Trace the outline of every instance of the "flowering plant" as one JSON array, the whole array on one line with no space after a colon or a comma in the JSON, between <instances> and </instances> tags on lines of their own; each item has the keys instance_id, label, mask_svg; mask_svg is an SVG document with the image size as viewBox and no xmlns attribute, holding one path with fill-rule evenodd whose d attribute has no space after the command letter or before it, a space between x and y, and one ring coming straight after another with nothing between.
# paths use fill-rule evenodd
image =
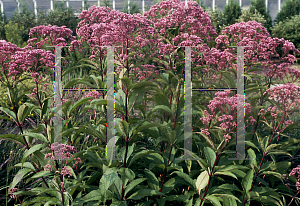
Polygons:
<instances>
[{"instance_id":1,"label":"flowering plant","mask_svg":"<svg viewBox=\"0 0 300 206\"><path fill-rule=\"evenodd\" d=\"M227 27L217 37L208 15L194 2L188 1L187 6L178 0L167 0L156 4L145 15L135 14L126 14L103 7L93 6L79 15L81 19L77 30L78 40L73 37L66 27L43 26L32 29L29 45L22 49L5 41L0 41L1 85L7 88L7 108L0 107L2 120L12 119L18 129L15 134L0 134L0 138L18 143L23 151L20 162L13 167L19 169L10 184L7 195L24 205L176 205L247 205L258 203L262 205L282 205L286 202L293 204L299 192L299 181L292 177L299 170L295 166L288 179L296 188L286 186L284 177L297 155L300 141L288 132L297 128L298 120L292 119L299 109L299 89L296 69L287 68L296 61L292 53L297 51L292 43L283 39L272 38L261 24L254 21L237 23ZM45 81L52 73L54 54L42 47L47 43L54 46L71 44L69 54L75 54L80 47L90 57L69 61L62 76L65 87L82 84L99 90L87 92L78 97L74 95L62 99L62 111L56 114L49 104L54 92ZM113 106L104 84L108 77L107 68L108 57L106 48L101 46L123 46L116 49L114 97ZM235 94L238 58L232 45L244 46L253 45L245 50L245 95ZM184 50L179 46L198 46L191 51L193 87L192 106L185 105L187 92L185 79L186 71ZM74 79L67 79L66 74L78 75L75 69L82 68L87 75ZM243 151L238 151L240 133L244 139ZM245 123L238 121L243 114ZM61 118L61 127L57 123L57 118ZM245 153L242 159L238 159L240 153ZM279 78L283 85L276 85ZM28 118L29 113L34 113L34 117ZM278 49L283 50L281 55L277 54ZM268 72L261 73L264 66ZM212 40L217 44L212 48ZM58 139L57 130L62 138ZM274 56L279 62L274 63ZM74 68L70 66L79 62Z\"/></svg>"}]
</instances>

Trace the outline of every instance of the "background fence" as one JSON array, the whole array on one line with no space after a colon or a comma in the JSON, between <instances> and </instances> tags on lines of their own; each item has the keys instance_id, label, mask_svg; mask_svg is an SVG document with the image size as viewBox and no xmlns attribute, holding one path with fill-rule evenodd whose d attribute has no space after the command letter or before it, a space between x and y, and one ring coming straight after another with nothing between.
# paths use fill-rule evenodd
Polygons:
<instances>
[{"instance_id":1,"label":"background fence","mask_svg":"<svg viewBox=\"0 0 300 206\"><path fill-rule=\"evenodd\" d=\"M49 11L53 9L53 5L55 0L0 0L1 11L5 13L8 18L12 17L14 12L18 10L22 5L26 5L29 9L37 11L39 9ZM65 6L73 7L75 13L77 14L83 10L81 9L87 6L97 5L104 6L104 0L57 0L60 1L64 1ZM273 22L275 18L282 5L285 0L265 0L267 7L270 11ZM223 8L229 0L202 0L203 4L208 7L212 7L213 9L217 7L223 11ZM141 12L143 11L143 6L149 8L155 4L155 0L130 0L128 1L133 2L138 5ZM110 4L112 8L121 11L128 0L107 0ZM234 0L239 3L242 8L248 9L250 5L250 0ZM186 0L180 0L184 2Z\"/></svg>"}]
</instances>

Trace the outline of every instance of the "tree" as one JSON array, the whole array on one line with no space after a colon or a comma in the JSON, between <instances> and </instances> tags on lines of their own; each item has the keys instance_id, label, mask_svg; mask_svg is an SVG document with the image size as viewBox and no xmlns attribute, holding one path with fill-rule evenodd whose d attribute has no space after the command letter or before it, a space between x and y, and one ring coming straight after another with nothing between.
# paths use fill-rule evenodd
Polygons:
<instances>
[{"instance_id":1,"label":"tree","mask_svg":"<svg viewBox=\"0 0 300 206\"><path fill-rule=\"evenodd\" d=\"M298 49L300 49L300 15L294 15L296 16L292 16L291 19L289 19L285 21L276 22L273 28L272 35L275 37L279 38L283 38L287 40L289 40L294 43L295 47Z\"/></svg>"},{"instance_id":2,"label":"tree","mask_svg":"<svg viewBox=\"0 0 300 206\"><path fill-rule=\"evenodd\" d=\"M220 9L216 6L215 11L213 11L211 7L209 8L208 13L210 16L210 20L211 18L212 23L214 26L217 33L220 34L220 33L225 26L226 26L225 23L226 21L224 15Z\"/></svg>"},{"instance_id":3,"label":"tree","mask_svg":"<svg viewBox=\"0 0 300 206\"><path fill-rule=\"evenodd\" d=\"M17 45L17 46L21 48L22 47L26 46L28 44L21 38L20 38L24 32L24 26L19 26L18 23L14 23L10 22L4 26L5 30L6 40L12 43Z\"/></svg>"},{"instance_id":4,"label":"tree","mask_svg":"<svg viewBox=\"0 0 300 206\"><path fill-rule=\"evenodd\" d=\"M74 14L72 7L66 8L64 8L64 4L63 3L55 2L54 6L54 10L49 12L49 13L46 17L45 13L41 13L39 16L38 25L48 25L65 26L73 31L73 35L77 34L76 33L76 29L79 21L77 17Z\"/></svg>"},{"instance_id":5,"label":"tree","mask_svg":"<svg viewBox=\"0 0 300 206\"><path fill-rule=\"evenodd\" d=\"M31 28L35 27L37 24L35 19L35 15L33 11L28 9L28 7L27 6L23 6L22 10L19 14L16 10L12 17L11 21L13 24L17 23L19 27L24 27L24 29L22 33L21 32L21 37L25 43L29 39L29 35L28 35Z\"/></svg>"},{"instance_id":6,"label":"tree","mask_svg":"<svg viewBox=\"0 0 300 206\"><path fill-rule=\"evenodd\" d=\"M264 27L269 31L267 32L271 33L272 21L270 14L270 11L266 9L266 7L265 0L251 0L251 4L249 10L250 13L255 14L255 9L265 18L266 22L264 25Z\"/></svg>"},{"instance_id":7,"label":"tree","mask_svg":"<svg viewBox=\"0 0 300 206\"><path fill-rule=\"evenodd\" d=\"M288 18L289 20L293 16L300 14L300 0L286 0L280 11L277 15L275 21L277 22L284 21Z\"/></svg>"},{"instance_id":8,"label":"tree","mask_svg":"<svg viewBox=\"0 0 300 206\"><path fill-rule=\"evenodd\" d=\"M236 23L236 19L237 19L242 15L241 8L237 2L232 0L230 0L228 4L229 5L225 5L223 13L224 15L225 21L225 25L230 25Z\"/></svg>"},{"instance_id":9,"label":"tree","mask_svg":"<svg viewBox=\"0 0 300 206\"><path fill-rule=\"evenodd\" d=\"M6 40L5 31L5 27L4 27L8 22L8 21L5 14L3 16L1 12L0 11L0 39L5 40Z\"/></svg>"},{"instance_id":10,"label":"tree","mask_svg":"<svg viewBox=\"0 0 300 206\"><path fill-rule=\"evenodd\" d=\"M249 11L249 9L247 10L242 10L242 14L237 21L240 23L241 22L255 21L263 24L264 26L266 23L266 21L263 15L261 15L255 8L255 12L254 14Z\"/></svg>"},{"instance_id":11,"label":"tree","mask_svg":"<svg viewBox=\"0 0 300 206\"><path fill-rule=\"evenodd\" d=\"M139 6L135 3L137 2L131 2L129 3L130 9L130 14L139 13L140 13ZM128 0L125 0L123 8L123 12L126 13L128 13Z\"/></svg>"}]
</instances>

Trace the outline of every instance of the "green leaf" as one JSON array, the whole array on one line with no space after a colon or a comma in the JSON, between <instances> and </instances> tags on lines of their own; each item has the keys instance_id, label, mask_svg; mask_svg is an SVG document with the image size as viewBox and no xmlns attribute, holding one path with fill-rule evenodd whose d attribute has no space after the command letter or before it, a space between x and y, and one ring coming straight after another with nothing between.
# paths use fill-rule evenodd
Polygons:
<instances>
[{"instance_id":1,"label":"green leaf","mask_svg":"<svg viewBox=\"0 0 300 206\"><path fill-rule=\"evenodd\" d=\"M129 192L139 184L145 180L147 179L145 178L138 178L140 179L136 179L132 181L132 182L127 185L124 193L124 196L126 196L128 192Z\"/></svg>"},{"instance_id":2,"label":"green leaf","mask_svg":"<svg viewBox=\"0 0 300 206\"><path fill-rule=\"evenodd\" d=\"M219 197L219 196L223 198L221 199L225 199L230 198L230 199L235 201L236 200L241 203L242 203L236 196L228 194L213 194L213 196L215 196Z\"/></svg>"},{"instance_id":3,"label":"green leaf","mask_svg":"<svg viewBox=\"0 0 300 206\"><path fill-rule=\"evenodd\" d=\"M130 90L131 85L131 81L128 77L124 77L120 79L123 85L126 89Z\"/></svg>"},{"instance_id":4,"label":"green leaf","mask_svg":"<svg viewBox=\"0 0 300 206\"><path fill-rule=\"evenodd\" d=\"M207 142L213 147L211 148L215 148L215 146L213 142L209 137L204 134L200 132L194 132L195 134L199 134L203 137L204 137Z\"/></svg>"},{"instance_id":5,"label":"green leaf","mask_svg":"<svg viewBox=\"0 0 300 206\"><path fill-rule=\"evenodd\" d=\"M35 179L50 175L50 174L52 174L47 171L41 171L35 174L30 178Z\"/></svg>"},{"instance_id":6,"label":"green leaf","mask_svg":"<svg viewBox=\"0 0 300 206\"><path fill-rule=\"evenodd\" d=\"M23 145L25 145L25 142L22 136L21 135L11 134L1 134L0 137L0 139L9 140L17 143Z\"/></svg>"},{"instance_id":7,"label":"green leaf","mask_svg":"<svg viewBox=\"0 0 300 206\"><path fill-rule=\"evenodd\" d=\"M27 168L28 168L32 170L33 171L35 171L35 169L33 165L31 165L33 164L29 162L25 162L22 164L23 163L19 163L13 166L15 167L19 167L24 168L22 167Z\"/></svg>"},{"instance_id":8,"label":"green leaf","mask_svg":"<svg viewBox=\"0 0 300 206\"><path fill-rule=\"evenodd\" d=\"M156 105L164 105L168 107L170 107L170 103L169 100L164 94L160 93L155 93L153 97L154 101L155 101Z\"/></svg>"},{"instance_id":9,"label":"green leaf","mask_svg":"<svg viewBox=\"0 0 300 206\"><path fill-rule=\"evenodd\" d=\"M254 151L250 148L250 149L247 150L248 154L248 156L250 159L254 159L249 161L254 164L256 166L257 166L256 157L256 155Z\"/></svg>"},{"instance_id":10,"label":"green leaf","mask_svg":"<svg viewBox=\"0 0 300 206\"><path fill-rule=\"evenodd\" d=\"M144 88L140 88L136 89L131 92L130 93L128 97L129 101L128 100L129 106L128 104L129 108L129 114L132 110L132 108L135 108L142 103L144 96L145 92Z\"/></svg>"},{"instance_id":11,"label":"green leaf","mask_svg":"<svg viewBox=\"0 0 300 206\"><path fill-rule=\"evenodd\" d=\"M206 170L202 172L198 177L196 183L196 188L198 189L199 195L200 197L201 190L205 188L207 186L209 179L209 175L207 171Z\"/></svg>"},{"instance_id":12,"label":"green leaf","mask_svg":"<svg viewBox=\"0 0 300 206\"><path fill-rule=\"evenodd\" d=\"M169 117L174 118L174 111L172 112L170 108L168 106L162 105L159 105L155 106L155 107L152 111L148 113L147 117L148 117L154 112L157 110L163 110L161 111L166 112L171 116Z\"/></svg>"},{"instance_id":13,"label":"green leaf","mask_svg":"<svg viewBox=\"0 0 300 206\"><path fill-rule=\"evenodd\" d=\"M261 166L260 171L260 172L265 170L269 168L272 164L275 164L271 161L265 163Z\"/></svg>"},{"instance_id":14,"label":"green leaf","mask_svg":"<svg viewBox=\"0 0 300 206\"><path fill-rule=\"evenodd\" d=\"M119 125L120 130L126 139L127 138L128 138L129 131L129 127L127 122L125 121L119 121L118 125Z\"/></svg>"},{"instance_id":15,"label":"green leaf","mask_svg":"<svg viewBox=\"0 0 300 206\"><path fill-rule=\"evenodd\" d=\"M84 98L83 98L79 100L69 108L68 113L70 114L79 106L85 103L89 100L93 98L94 97L86 97Z\"/></svg>"},{"instance_id":16,"label":"green leaf","mask_svg":"<svg viewBox=\"0 0 300 206\"><path fill-rule=\"evenodd\" d=\"M79 78L72 78L71 80L67 82L64 86L64 89L68 88L72 88L74 85L79 84L79 82L83 79Z\"/></svg>"},{"instance_id":17,"label":"green leaf","mask_svg":"<svg viewBox=\"0 0 300 206\"><path fill-rule=\"evenodd\" d=\"M13 179L13 180L9 187L9 191L17 185L27 173L31 172L32 170L28 168L25 168L18 171L18 172Z\"/></svg>"},{"instance_id":18,"label":"green leaf","mask_svg":"<svg viewBox=\"0 0 300 206\"><path fill-rule=\"evenodd\" d=\"M25 162L28 156L38 150L39 150L45 146L44 144L38 144L31 147L31 148L24 153L22 161L22 164Z\"/></svg>"},{"instance_id":19,"label":"green leaf","mask_svg":"<svg viewBox=\"0 0 300 206\"><path fill-rule=\"evenodd\" d=\"M242 182L242 186L245 192L247 193L250 189L252 185L253 181L254 173L252 169L246 174L245 178L243 178Z\"/></svg>"},{"instance_id":20,"label":"green leaf","mask_svg":"<svg viewBox=\"0 0 300 206\"><path fill-rule=\"evenodd\" d=\"M176 171L170 174L172 175L174 173L178 175L180 177L184 179L191 187L195 188L195 185L196 181L194 180L186 174L182 172Z\"/></svg>"},{"instance_id":21,"label":"green leaf","mask_svg":"<svg viewBox=\"0 0 300 206\"><path fill-rule=\"evenodd\" d=\"M9 109L2 107L0 107L0 110L4 112L5 113L10 117L16 122L17 122L16 119L15 113L14 112L9 110Z\"/></svg>"},{"instance_id":22,"label":"green leaf","mask_svg":"<svg viewBox=\"0 0 300 206\"><path fill-rule=\"evenodd\" d=\"M157 178L153 172L147 169L145 169L145 176L147 179L149 187L154 190L159 191L159 182Z\"/></svg>"},{"instance_id":23,"label":"green leaf","mask_svg":"<svg viewBox=\"0 0 300 206\"><path fill-rule=\"evenodd\" d=\"M24 112L25 108L26 108L28 107L24 104L20 106L17 113L18 121L19 119L20 124L22 124L26 116L24 118Z\"/></svg>"},{"instance_id":24,"label":"green leaf","mask_svg":"<svg viewBox=\"0 0 300 206\"><path fill-rule=\"evenodd\" d=\"M43 141L47 143L48 143L48 141L46 137L42 134L36 133L32 133L31 132L23 134L23 136L29 136Z\"/></svg>"},{"instance_id":25,"label":"green leaf","mask_svg":"<svg viewBox=\"0 0 300 206\"><path fill-rule=\"evenodd\" d=\"M205 199L209 200L213 205L218 206L222 206L220 202L217 197L216 197L212 195L208 195L210 196L206 196Z\"/></svg>"},{"instance_id":26,"label":"green leaf","mask_svg":"<svg viewBox=\"0 0 300 206\"><path fill-rule=\"evenodd\" d=\"M209 168L209 171L211 171L214 165L216 158L216 153L209 147L204 147L204 153L206 157Z\"/></svg>"},{"instance_id":27,"label":"green leaf","mask_svg":"<svg viewBox=\"0 0 300 206\"><path fill-rule=\"evenodd\" d=\"M234 174L228 171L223 171L225 172L215 172L214 175L223 175L232 177L236 179L238 179Z\"/></svg>"},{"instance_id":28,"label":"green leaf","mask_svg":"<svg viewBox=\"0 0 300 206\"><path fill-rule=\"evenodd\" d=\"M89 193L82 198L82 200L87 202L90 201L99 200L103 197L101 196L102 192L101 194L102 189L96 189L98 190L94 190Z\"/></svg>"},{"instance_id":29,"label":"green leaf","mask_svg":"<svg viewBox=\"0 0 300 206\"><path fill-rule=\"evenodd\" d=\"M258 175L262 176L260 175L271 175L276 177L280 180L282 181L283 177L281 176L283 175L277 172L269 171L263 171Z\"/></svg>"},{"instance_id":30,"label":"green leaf","mask_svg":"<svg viewBox=\"0 0 300 206\"><path fill-rule=\"evenodd\" d=\"M141 189L139 190L133 194L128 198L126 199L129 199L138 200L147 196L161 195L165 195L162 193L154 190L148 189Z\"/></svg>"},{"instance_id":31,"label":"green leaf","mask_svg":"<svg viewBox=\"0 0 300 206\"><path fill-rule=\"evenodd\" d=\"M129 167L136 161L140 158L144 156L148 155L152 153L159 153L155 151L142 150L141 152L136 153L130 161L129 165L127 166Z\"/></svg>"},{"instance_id":32,"label":"green leaf","mask_svg":"<svg viewBox=\"0 0 300 206\"><path fill-rule=\"evenodd\" d=\"M114 182L117 177L118 176L116 171L110 168L103 174L103 175L100 180L100 184L99 187L101 190L101 191L103 195Z\"/></svg>"},{"instance_id":33,"label":"green leaf","mask_svg":"<svg viewBox=\"0 0 300 206\"><path fill-rule=\"evenodd\" d=\"M43 104L41 112L41 119L43 119L44 114L46 114L48 109L50 106L49 102L50 104L49 99L46 99L44 103Z\"/></svg>"}]
</instances>

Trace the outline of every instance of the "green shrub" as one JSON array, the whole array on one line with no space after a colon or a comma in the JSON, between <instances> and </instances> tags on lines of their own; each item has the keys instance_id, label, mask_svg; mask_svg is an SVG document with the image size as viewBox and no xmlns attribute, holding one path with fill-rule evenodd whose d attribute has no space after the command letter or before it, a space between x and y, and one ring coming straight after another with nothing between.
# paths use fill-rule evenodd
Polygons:
<instances>
[{"instance_id":1,"label":"green shrub","mask_svg":"<svg viewBox=\"0 0 300 206\"><path fill-rule=\"evenodd\" d=\"M298 49L300 49L300 15L295 15L297 16L292 16L291 19L287 20L283 22L281 21L278 23L276 22L273 28L272 34L274 37L283 38L287 40L289 40L294 43L295 47Z\"/></svg>"},{"instance_id":2,"label":"green shrub","mask_svg":"<svg viewBox=\"0 0 300 206\"><path fill-rule=\"evenodd\" d=\"M47 16L45 13L41 12L39 13L38 24L39 25L49 25L65 26L73 31L73 35L77 34L76 33L76 29L79 22L79 19L74 14L72 7L66 8L64 8L64 4L63 3L55 2L54 5L54 10L49 12L49 13Z\"/></svg>"},{"instance_id":3,"label":"green shrub","mask_svg":"<svg viewBox=\"0 0 300 206\"><path fill-rule=\"evenodd\" d=\"M20 38L26 31L22 25L21 27L17 24L19 23L14 23L10 22L6 25L4 26L5 30L6 40L12 43L17 45L19 47L23 47L27 45L27 42L23 42L25 41L21 38Z\"/></svg>"},{"instance_id":4,"label":"green shrub","mask_svg":"<svg viewBox=\"0 0 300 206\"><path fill-rule=\"evenodd\" d=\"M216 5L215 10L214 12L211 7L208 9L208 13L210 16L210 20L211 18L212 23L214 26L217 33L220 34L222 30L226 25L226 20L224 16L224 15L220 9L219 9Z\"/></svg>"},{"instance_id":5,"label":"green shrub","mask_svg":"<svg viewBox=\"0 0 300 206\"><path fill-rule=\"evenodd\" d=\"M293 16L300 14L300 0L286 0L282 6L280 12L278 12L278 13L275 20L277 22L284 21L288 18L289 19Z\"/></svg>"},{"instance_id":6,"label":"green shrub","mask_svg":"<svg viewBox=\"0 0 300 206\"><path fill-rule=\"evenodd\" d=\"M135 2L131 2L129 3L130 7L130 14L139 13L141 13L139 9L139 7ZM122 12L123 10L123 13L128 13L128 1L125 1L124 4Z\"/></svg>"},{"instance_id":7,"label":"green shrub","mask_svg":"<svg viewBox=\"0 0 300 206\"><path fill-rule=\"evenodd\" d=\"M255 14L255 10L256 10L263 16L266 21L266 24L265 22L264 27L269 31L267 32L271 32L272 22L271 16L270 15L270 11L266 9L266 7L265 0L251 0L251 4L249 10L250 13Z\"/></svg>"},{"instance_id":8,"label":"green shrub","mask_svg":"<svg viewBox=\"0 0 300 206\"><path fill-rule=\"evenodd\" d=\"M223 13L224 15L225 21L225 25L231 25L235 23L236 23L236 19L238 19L242 14L241 8L237 2L232 0L230 0L228 4L229 5L225 5Z\"/></svg>"},{"instance_id":9,"label":"green shrub","mask_svg":"<svg viewBox=\"0 0 300 206\"><path fill-rule=\"evenodd\" d=\"M239 23L243 21L246 22L251 21L255 21L263 24L264 26L266 23L266 21L264 17L255 9L255 13L254 14L252 13L248 10L242 10L242 14L237 21L239 22Z\"/></svg>"},{"instance_id":10,"label":"green shrub","mask_svg":"<svg viewBox=\"0 0 300 206\"><path fill-rule=\"evenodd\" d=\"M37 26L36 20L35 19L35 15L33 10L29 10L26 6L24 6L19 14L16 10L15 12L10 20L12 23L13 24L17 23L19 27L23 27L24 29L24 30L21 35L22 40L26 43L29 38L29 33L30 29L36 26Z\"/></svg>"}]
</instances>

